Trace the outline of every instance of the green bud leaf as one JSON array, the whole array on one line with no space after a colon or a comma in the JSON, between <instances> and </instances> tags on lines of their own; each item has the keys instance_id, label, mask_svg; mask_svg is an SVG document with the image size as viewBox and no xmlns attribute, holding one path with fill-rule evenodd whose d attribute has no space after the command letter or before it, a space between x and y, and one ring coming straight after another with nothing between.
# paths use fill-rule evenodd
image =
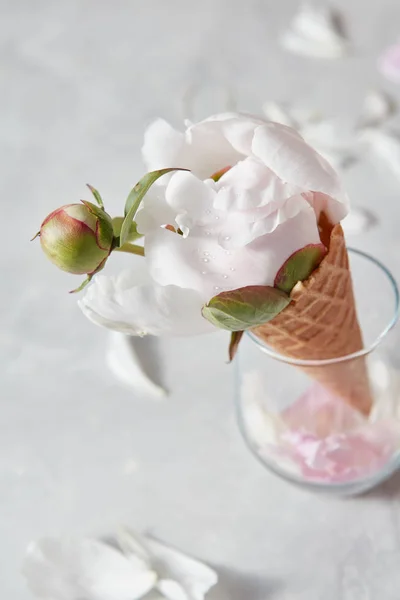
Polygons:
<instances>
[{"instance_id":1,"label":"green bud leaf","mask_svg":"<svg viewBox=\"0 0 400 600\"><path fill-rule=\"evenodd\" d=\"M188 169L174 168L167 168L147 173L137 184L136 184L130 193L126 201L125 208L125 218L121 226L120 239L119 245L122 246L128 239L131 224L133 221L143 198L155 181L160 177L170 172L178 170L186 170Z\"/></svg>"},{"instance_id":2,"label":"green bud leaf","mask_svg":"<svg viewBox=\"0 0 400 600\"><path fill-rule=\"evenodd\" d=\"M100 208L104 209L104 204L101 196L99 192L94 187L89 184L86 184L89 189L92 193L96 201L100 207Z\"/></svg>"},{"instance_id":3,"label":"green bud leaf","mask_svg":"<svg viewBox=\"0 0 400 600\"><path fill-rule=\"evenodd\" d=\"M72 290L69 292L70 294L77 293L81 291L88 285L92 278L92 275L88 275L88 276L76 289Z\"/></svg>"},{"instance_id":4,"label":"green bud leaf","mask_svg":"<svg viewBox=\"0 0 400 600\"><path fill-rule=\"evenodd\" d=\"M326 247L322 244L310 244L291 255L277 273L274 284L275 288L290 294L294 286L300 281L306 280L317 267L324 257L326 253Z\"/></svg>"},{"instance_id":5,"label":"green bud leaf","mask_svg":"<svg viewBox=\"0 0 400 600\"><path fill-rule=\"evenodd\" d=\"M229 330L229 331L238 332L256 327L271 320L285 308L290 302L289 296L285 293L269 286L249 286L221 293L210 300L208 304L203 307L202 312L204 317L217 327Z\"/></svg>"},{"instance_id":6,"label":"green bud leaf","mask_svg":"<svg viewBox=\"0 0 400 600\"><path fill-rule=\"evenodd\" d=\"M132 222L130 226L128 237L126 241L128 242L132 242L144 236L138 232L136 223ZM125 217L114 217L112 220L113 224L114 236L119 238L124 218Z\"/></svg>"},{"instance_id":7,"label":"green bud leaf","mask_svg":"<svg viewBox=\"0 0 400 600\"><path fill-rule=\"evenodd\" d=\"M231 333L231 337L229 347L229 363L230 361L231 363L235 356L237 351L244 332L242 331L236 331Z\"/></svg>"}]
</instances>

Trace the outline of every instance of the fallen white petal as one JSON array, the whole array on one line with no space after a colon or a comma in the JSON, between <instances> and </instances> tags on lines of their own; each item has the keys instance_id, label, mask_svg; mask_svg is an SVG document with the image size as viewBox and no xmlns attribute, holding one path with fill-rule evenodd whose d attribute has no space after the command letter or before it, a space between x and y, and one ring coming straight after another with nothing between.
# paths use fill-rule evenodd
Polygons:
<instances>
[{"instance_id":1,"label":"fallen white petal","mask_svg":"<svg viewBox=\"0 0 400 600\"><path fill-rule=\"evenodd\" d=\"M218 582L218 577L216 572L206 565L160 542L147 537L147 543L154 559L153 564L161 580L172 580L180 584L181 588L186 592L188 600L203 600L206 593ZM178 596L174 596L174 600L178 600ZM171 593L172 586L168 585ZM177 594L177 589L175 585L175 591Z\"/></svg>"},{"instance_id":2,"label":"fallen white petal","mask_svg":"<svg viewBox=\"0 0 400 600\"><path fill-rule=\"evenodd\" d=\"M362 233L369 230L371 228L377 223L377 219L373 213L367 209L359 207L354 207L341 223L345 234L353 235Z\"/></svg>"},{"instance_id":3,"label":"fallen white petal","mask_svg":"<svg viewBox=\"0 0 400 600\"><path fill-rule=\"evenodd\" d=\"M107 356L107 364L115 376L123 383L136 391L141 392L156 397L162 397L167 394L166 390L151 380L144 370L138 356L138 352L140 352L140 345L144 340L117 332L111 332L109 338L109 344Z\"/></svg>"},{"instance_id":4,"label":"fallen white petal","mask_svg":"<svg viewBox=\"0 0 400 600\"><path fill-rule=\"evenodd\" d=\"M144 537L122 526L118 531L117 536L117 541L119 546L125 555L129 557L136 556L149 563L151 562L151 554L147 546L147 543Z\"/></svg>"},{"instance_id":5,"label":"fallen white petal","mask_svg":"<svg viewBox=\"0 0 400 600\"><path fill-rule=\"evenodd\" d=\"M394 100L387 95L387 94L377 90L371 90L365 97L359 122L359 127L370 127L379 125L395 113L396 107Z\"/></svg>"},{"instance_id":6,"label":"fallen white petal","mask_svg":"<svg viewBox=\"0 0 400 600\"><path fill-rule=\"evenodd\" d=\"M163 579L158 581L157 588L167 600L190 600L190 597L181 585L177 582L171 579Z\"/></svg>"},{"instance_id":7,"label":"fallen white petal","mask_svg":"<svg viewBox=\"0 0 400 600\"><path fill-rule=\"evenodd\" d=\"M360 138L362 142L366 143L373 155L380 159L392 172L396 177L400 179L400 138L395 134L379 129L373 129L372 128L361 131Z\"/></svg>"},{"instance_id":8,"label":"fallen white petal","mask_svg":"<svg viewBox=\"0 0 400 600\"><path fill-rule=\"evenodd\" d=\"M46 538L29 544L23 567L23 573L31 590L37 597L49 600L133 600L141 598L155 586L157 574L141 561L132 562L117 550L106 544L93 539L56 539Z\"/></svg>"},{"instance_id":9,"label":"fallen white petal","mask_svg":"<svg viewBox=\"0 0 400 600\"><path fill-rule=\"evenodd\" d=\"M285 106L276 102L268 101L263 104L262 109L265 116L268 120L275 122L280 123L293 128L298 129L298 124L292 116L291 111Z\"/></svg>"},{"instance_id":10,"label":"fallen white petal","mask_svg":"<svg viewBox=\"0 0 400 600\"><path fill-rule=\"evenodd\" d=\"M339 58L346 54L348 47L348 43L343 35L338 23L337 14L328 7L322 6L303 5L296 14L289 28L283 35L281 39L282 45L288 50L292 52L304 55L322 58Z\"/></svg>"}]
</instances>

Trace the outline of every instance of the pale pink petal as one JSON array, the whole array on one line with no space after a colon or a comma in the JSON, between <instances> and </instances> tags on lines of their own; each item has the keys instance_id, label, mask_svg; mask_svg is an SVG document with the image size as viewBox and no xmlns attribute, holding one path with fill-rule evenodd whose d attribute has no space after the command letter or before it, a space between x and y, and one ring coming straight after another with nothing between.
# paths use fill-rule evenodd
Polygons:
<instances>
[{"instance_id":1,"label":"pale pink petal","mask_svg":"<svg viewBox=\"0 0 400 600\"><path fill-rule=\"evenodd\" d=\"M380 70L387 78L396 83L400 83L400 43L396 43L385 50L385 51L379 62Z\"/></svg>"},{"instance_id":2,"label":"pale pink petal","mask_svg":"<svg viewBox=\"0 0 400 600\"><path fill-rule=\"evenodd\" d=\"M232 212L236 210L245 210L270 205L271 212L277 209L280 204L293 195L303 192L299 187L283 181L277 177L275 173L263 164L260 160L253 157L248 157L229 170L216 184L217 194L213 205L217 209Z\"/></svg>"},{"instance_id":3,"label":"pale pink petal","mask_svg":"<svg viewBox=\"0 0 400 600\"><path fill-rule=\"evenodd\" d=\"M252 148L252 142L255 130L258 126L266 123L265 120L247 115L237 114L226 120L223 124L223 131L226 138L235 150L241 154L247 156L251 154Z\"/></svg>"},{"instance_id":4,"label":"pale pink petal","mask_svg":"<svg viewBox=\"0 0 400 600\"><path fill-rule=\"evenodd\" d=\"M256 129L253 144L253 153L261 159L282 180L297 186L305 192L310 191L321 192L332 198L327 207L328 216L333 223L340 221L348 213L348 198L342 189L337 175L328 162L309 146L304 141L301 137L288 127L275 123L269 123Z\"/></svg>"},{"instance_id":5,"label":"pale pink petal","mask_svg":"<svg viewBox=\"0 0 400 600\"><path fill-rule=\"evenodd\" d=\"M292 246L292 241L303 244L299 248L311 243L319 243L320 241L315 214L312 208L302 196L294 196L281 203L272 213L269 205L254 211L240 211L233 213L228 213L219 230L218 238L220 245L226 249L232 250L250 243L262 236L267 236L263 239L267 248L271 244L280 244L278 240L282 240L281 244ZM265 234L271 234L277 230L276 235L271 239ZM291 224L283 226L285 222L291 220Z\"/></svg>"},{"instance_id":6,"label":"pale pink petal","mask_svg":"<svg viewBox=\"0 0 400 600\"><path fill-rule=\"evenodd\" d=\"M319 243L319 236L314 213L306 201L300 198L302 202L300 211L296 205L295 215L282 223L280 227L268 235L259 237L251 243L239 248L226 249L221 246L216 235L204 236L201 228L193 229L187 239L169 231L161 229L147 237L145 244L146 255L151 275L159 284L187 287L197 291L205 302L222 291L230 290L250 285L273 285L276 273L291 254L310 243Z\"/></svg>"}]
</instances>

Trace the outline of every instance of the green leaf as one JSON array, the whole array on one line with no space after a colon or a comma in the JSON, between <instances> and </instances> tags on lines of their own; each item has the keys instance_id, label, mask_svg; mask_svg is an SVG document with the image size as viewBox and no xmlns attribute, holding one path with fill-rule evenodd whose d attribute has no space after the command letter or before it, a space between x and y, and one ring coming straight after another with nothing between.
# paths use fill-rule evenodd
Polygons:
<instances>
[{"instance_id":1,"label":"green leaf","mask_svg":"<svg viewBox=\"0 0 400 600\"><path fill-rule=\"evenodd\" d=\"M144 236L137 232L137 226L135 222L132 222L130 226L128 237L126 241L128 242L132 242ZM112 220L113 224L114 236L119 238L124 218L125 217L114 217Z\"/></svg>"},{"instance_id":2,"label":"green leaf","mask_svg":"<svg viewBox=\"0 0 400 600\"><path fill-rule=\"evenodd\" d=\"M236 331L231 333L231 335L229 347L229 360L231 363L235 356L239 346L239 344L241 340L244 333L244 331Z\"/></svg>"},{"instance_id":3,"label":"green leaf","mask_svg":"<svg viewBox=\"0 0 400 600\"><path fill-rule=\"evenodd\" d=\"M156 180L160 177L170 172L178 170L183 170L187 171L187 169L175 168L167 168L147 173L137 184L136 184L130 193L126 201L125 208L125 218L122 224L120 235L120 245L123 245L127 241L130 229L130 226L134 219L141 202L145 195Z\"/></svg>"},{"instance_id":4,"label":"green leaf","mask_svg":"<svg viewBox=\"0 0 400 600\"><path fill-rule=\"evenodd\" d=\"M104 204L101 196L99 192L94 187L89 184L86 184L89 189L92 193L100 208L104 209Z\"/></svg>"},{"instance_id":5,"label":"green leaf","mask_svg":"<svg viewBox=\"0 0 400 600\"><path fill-rule=\"evenodd\" d=\"M317 267L324 257L326 253L326 247L322 244L310 244L291 255L277 273L274 284L276 288L289 294L298 282L306 280Z\"/></svg>"},{"instance_id":6,"label":"green leaf","mask_svg":"<svg viewBox=\"0 0 400 600\"><path fill-rule=\"evenodd\" d=\"M86 279L82 282L80 286L79 286L75 289L70 291L69 293L71 294L80 292L81 291L88 285L92 278L92 275L88 275Z\"/></svg>"},{"instance_id":7,"label":"green leaf","mask_svg":"<svg viewBox=\"0 0 400 600\"><path fill-rule=\"evenodd\" d=\"M228 292L223 292L211 299L208 304L203 307L202 312L203 316L213 324L218 327L234 332L238 332L258 326L271 320L285 308L290 302L289 296L285 293L269 286L249 286Z\"/></svg>"}]
</instances>

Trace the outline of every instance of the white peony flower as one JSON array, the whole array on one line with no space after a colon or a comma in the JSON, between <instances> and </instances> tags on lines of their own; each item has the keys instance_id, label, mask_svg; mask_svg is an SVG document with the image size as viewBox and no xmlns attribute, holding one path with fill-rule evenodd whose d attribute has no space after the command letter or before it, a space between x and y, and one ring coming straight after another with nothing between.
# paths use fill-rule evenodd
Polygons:
<instances>
[{"instance_id":1,"label":"white peony flower","mask_svg":"<svg viewBox=\"0 0 400 600\"><path fill-rule=\"evenodd\" d=\"M32 592L39 598L47 600L136 600L145 597L154 600L203 600L205 595L218 581L218 576L212 569L202 563L151 538L142 538L125 530L118 537L119 549L98 540L86 538L80 539L67 538L63 539L47 538L29 544L23 567L23 573Z\"/></svg>"},{"instance_id":2,"label":"white peony flower","mask_svg":"<svg viewBox=\"0 0 400 600\"><path fill-rule=\"evenodd\" d=\"M319 244L318 217L323 210L334 225L348 213L347 198L332 167L290 127L245 115L226 113L189 126L185 132L179 132L162 120L157 120L146 130L143 155L148 170L173 167L190 168L190 172L180 171L161 179L145 198L136 218L138 230L145 235L145 258L142 272L135 270L118 278L98 276L80 303L83 312L97 324L135 335L152 334L188 335L211 331L213 327L201 316L201 307L220 292L255 285L273 285L278 271L291 255L305 246Z\"/></svg>"}]
</instances>

